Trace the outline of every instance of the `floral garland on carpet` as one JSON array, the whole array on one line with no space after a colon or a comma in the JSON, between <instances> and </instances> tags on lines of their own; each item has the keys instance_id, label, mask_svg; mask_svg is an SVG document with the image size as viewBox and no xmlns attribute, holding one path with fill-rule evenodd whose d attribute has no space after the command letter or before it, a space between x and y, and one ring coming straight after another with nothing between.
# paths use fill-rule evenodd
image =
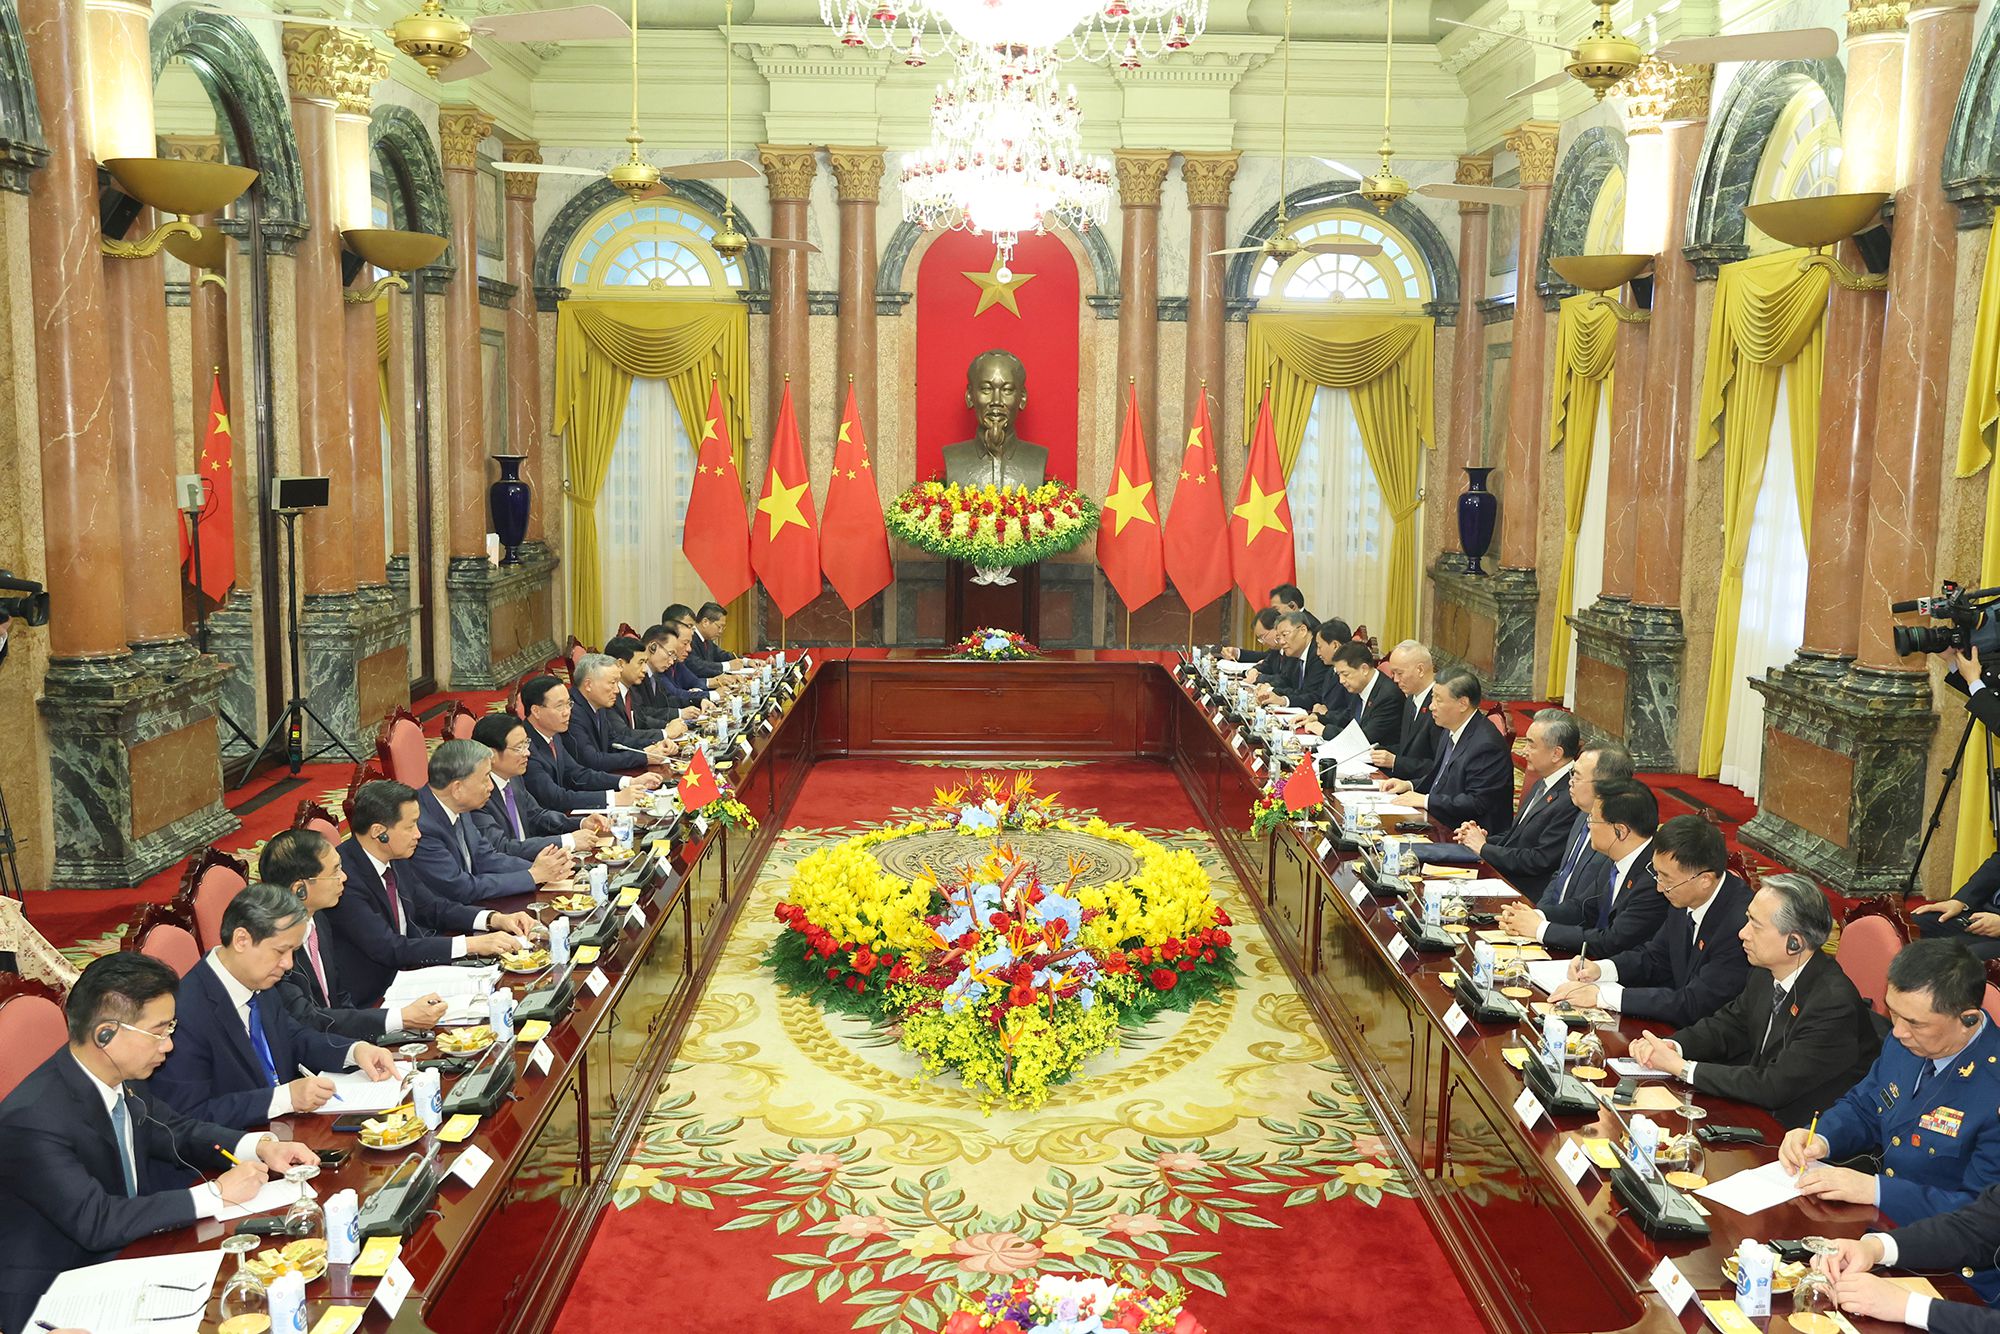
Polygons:
<instances>
[{"instance_id":1,"label":"floral garland on carpet","mask_svg":"<svg viewBox=\"0 0 2000 1334\"><path fill-rule=\"evenodd\" d=\"M785 928L764 959L787 989L831 1010L858 1015L895 1030L905 1048L921 1056L929 1074L954 1069L983 1106L1038 1107L1091 1056L1116 1044L1120 1027L1142 1024L1163 1010L1185 1010L1236 985L1230 918L1213 896L1207 873L1192 852L1169 850L1128 829L1059 813L1023 773L1009 783L988 774L970 802L967 789L938 790L932 816L863 833L802 860L775 915ZM1141 868L1127 879L1094 885L1077 883L1086 867L1073 859L1064 879L1047 878L1008 844L1005 833L1044 829L1077 833L1123 845L1137 854ZM898 837L952 830L986 845L940 879L906 880L883 870L870 849Z\"/></svg>"},{"instance_id":2,"label":"floral garland on carpet","mask_svg":"<svg viewBox=\"0 0 2000 1334\"><path fill-rule=\"evenodd\" d=\"M1081 546L1095 531L1101 514L1097 503L1061 481L1051 481L1031 490L1019 487L969 487L929 480L907 489L892 502L884 517L889 534L931 555L962 560L982 568L1000 568L1031 564Z\"/></svg>"},{"instance_id":3,"label":"floral garland on carpet","mask_svg":"<svg viewBox=\"0 0 2000 1334\"><path fill-rule=\"evenodd\" d=\"M1206 1334L1200 1322L1183 1308L1184 1292L1177 1286L1163 1292L1140 1286L1120 1286L1095 1277L1083 1278L1043 1274L985 1294L961 1294L959 1308L943 1326L940 1334L1131 1334Z\"/></svg>"},{"instance_id":4,"label":"floral garland on carpet","mask_svg":"<svg viewBox=\"0 0 2000 1334\"><path fill-rule=\"evenodd\" d=\"M1042 651L1022 634L991 628L983 628L974 631L947 650L952 656L987 661L1010 661L1039 658Z\"/></svg>"}]
</instances>

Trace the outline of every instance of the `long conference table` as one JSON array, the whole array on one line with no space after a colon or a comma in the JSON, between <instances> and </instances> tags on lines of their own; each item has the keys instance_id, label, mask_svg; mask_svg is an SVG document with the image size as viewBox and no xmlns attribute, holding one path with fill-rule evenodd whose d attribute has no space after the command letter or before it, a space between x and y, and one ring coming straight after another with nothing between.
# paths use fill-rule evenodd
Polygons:
<instances>
[{"instance_id":1,"label":"long conference table","mask_svg":"<svg viewBox=\"0 0 2000 1334\"><path fill-rule=\"evenodd\" d=\"M988 760L1144 758L1170 763L1256 905L1275 947L1355 1076L1458 1278L1495 1334L1694 1330L1705 1324L1697 1302L1676 1315L1649 1282L1662 1258L1670 1258L1703 1297L1731 1294L1720 1267L1742 1238L1850 1237L1884 1224L1873 1207L1795 1202L1747 1218L1714 1205L1707 1240L1657 1243L1640 1232L1595 1167L1574 1184L1556 1158L1570 1136L1597 1133L1591 1118L1545 1118L1529 1129L1514 1111L1523 1081L1502 1055L1512 1033L1471 1023L1452 1032L1453 992L1438 979L1455 961L1399 951L1397 929L1318 826L1252 838L1249 811L1266 783L1266 758L1247 726L1178 675L1178 655L1097 650L1003 664L948 660L919 650L816 650L795 691L770 714L730 776L761 825L748 836L717 828L681 843L614 943L597 960L606 984L592 991L579 967L575 1005L545 1038L554 1059L543 1075L519 1048L516 1092L466 1140L493 1160L475 1186L447 1177L428 1216L405 1241L399 1259L410 1279L395 1319L371 1302L377 1283L335 1270L308 1287L309 1322L331 1304L366 1305L365 1330L534 1333L551 1328L720 949L809 769L820 759L895 757ZM365 1201L405 1156L362 1149L323 1117L292 1117L273 1128L318 1148L353 1147L352 1156L313 1183L320 1197L350 1187ZM1762 1110L1704 1095L1709 1121L1762 1129L1767 1146L1707 1149L1709 1180L1771 1160L1783 1130ZM208 1222L146 1239L125 1254L161 1254L215 1245L225 1227ZM1608 1056L1620 1055L1640 1024L1600 1030ZM1937 1283L1946 1298L1977 1300L1948 1278ZM442 1147L440 1164L450 1166L464 1145ZM1856 1319L1863 1333L1903 1327Z\"/></svg>"}]
</instances>

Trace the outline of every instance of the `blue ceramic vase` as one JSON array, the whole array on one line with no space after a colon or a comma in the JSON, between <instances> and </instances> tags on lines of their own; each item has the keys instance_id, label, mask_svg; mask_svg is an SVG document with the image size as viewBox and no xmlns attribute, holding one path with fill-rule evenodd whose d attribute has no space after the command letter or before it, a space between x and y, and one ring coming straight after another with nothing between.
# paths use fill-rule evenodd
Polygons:
<instances>
[{"instance_id":1,"label":"blue ceramic vase","mask_svg":"<svg viewBox=\"0 0 2000 1334\"><path fill-rule=\"evenodd\" d=\"M504 552L500 563L504 565L519 563L518 547L524 542L533 490L518 474L527 457L522 455L503 454L491 456L500 468L500 477L489 487L489 509L494 531L498 536Z\"/></svg>"},{"instance_id":2,"label":"blue ceramic vase","mask_svg":"<svg viewBox=\"0 0 2000 1334\"><path fill-rule=\"evenodd\" d=\"M1499 503L1497 497L1487 489L1487 479L1493 469L1486 467L1467 467L1468 485L1458 498L1457 511L1458 529L1467 570L1472 573L1482 573L1481 560L1490 547L1497 522Z\"/></svg>"}]
</instances>

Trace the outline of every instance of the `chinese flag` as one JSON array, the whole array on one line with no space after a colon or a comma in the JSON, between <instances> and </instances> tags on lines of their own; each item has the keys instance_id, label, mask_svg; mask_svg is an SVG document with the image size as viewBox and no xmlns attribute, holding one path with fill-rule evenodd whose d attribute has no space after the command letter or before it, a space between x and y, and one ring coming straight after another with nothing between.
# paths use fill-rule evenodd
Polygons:
<instances>
[{"instance_id":1,"label":"chinese flag","mask_svg":"<svg viewBox=\"0 0 2000 1334\"><path fill-rule=\"evenodd\" d=\"M850 382L837 442L832 475L826 495L820 561L826 576L851 611L891 583L893 574L881 502L858 412L855 390Z\"/></svg>"},{"instance_id":2,"label":"chinese flag","mask_svg":"<svg viewBox=\"0 0 2000 1334\"><path fill-rule=\"evenodd\" d=\"M1317 763L1311 755L1307 755L1294 769L1284 785L1282 794L1287 809L1294 812L1315 809L1324 803L1325 797L1317 772Z\"/></svg>"},{"instance_id":3,"label":"chinese flag","mask_svg":"<svg viewBox=\"0 0 2000 1334\"><path fill-rule=\"evenodd\" d=\"M743 487L735 463L719 382L712 381L711 399L698 443L698 469L690 493L684 529L684 554L715 600L726 604L744 593L752 583L749 530L745 512Z\"/></svg>"},{"instance_id":4,"label":"chinese flag","mask_svg":"<svg viewBox=\"0 0 2000 1334\"><path fill-rule=\"evenodd\" d=\"M1097 541L1097 559L1128 610L1141 607L1164 591L1165 581L1160 526L1148 454L1139 417L1135 385L1128 385L1128 406Z\"/></svg>"},{"instance_id":5,"label":"chinese flag","mask_svg":"<svg viewBox=\"0 0 2000 1334\"><path fill-rule=\"evenodd\" d=\"M721 792L705 749L698 747L691 758L688 769L678 782L677 791L683 811L695 811L720 798Z\"/></svg>"},{"instance_id":6,"label":"chinese flag","mask_svg":"<svg viewBox=\"0 0 2000 1334\"><path fill-rule=\"evenodd\" d=\"M787 380L772 443L769 470L752 525L750 547L751 566L785 618L805 607L821 590L818 534L805 461L796 423L790 387Z\"/></svg>"},{"instance_id":7,"label":"chinese flag","mask_svg":"<svg viewBox=\"0 0 2000 1334\"><path fill-rule=\"evenodd\" d=\"M1291 517L1272 423L1269 386L1264 391L1252 440L1248 465L1230 520L1230 554L1235 583L1254 607L1266 601L1271 586L1295 582L1296 572Z\"/></svg>"},{"instance_id":8,"label":"chinese flag","mask_svg":"<svg viewBox=\"0 0 2000 1334\"><path fill-rule=\"evenodd\" d=\"M233 441L218 371L213 378L208 424L196 467L203 486L203 505L198 515L202 552L199 589L212 602L221 602L236 580L234 532ZM181 562L189 583L195 580L191 546L185 527L180 530Z\"/></svg>"},{"instance_id":9,"label":"chinese flag","mask_svg":"<svg viewBox=\"0 0 2000 1334\"><path fill-rule=\"evenodd\" d=\"M1164 526L1163 554L1166 573L1192 613L1200 610L1224 594L1231 587L1228 523L1213 443L1207 393L1203 391L1186 444L1177 489Z\"/></svg>"}]
</instances>

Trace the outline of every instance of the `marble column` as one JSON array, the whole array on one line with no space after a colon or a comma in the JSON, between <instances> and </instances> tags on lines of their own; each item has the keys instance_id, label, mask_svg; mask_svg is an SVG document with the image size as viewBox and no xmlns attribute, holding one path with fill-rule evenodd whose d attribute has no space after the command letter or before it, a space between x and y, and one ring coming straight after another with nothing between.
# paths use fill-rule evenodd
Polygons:
<instances>
[{"instance_id":1,"label":"marble column","mask_svg":"<svg viewBox=\"0 0 2000 1334\"><path fill-rule=\"evenodd\" d=\"M503 179L506 250L506 281L516 289L507 313L506 343L511 453L526 456L520 473L528 480L542 477L542 453L548 444L542 422L542 359L532 271L536 246L535 207L540 176L530 173L506 173ZM526 542L545 549L545 510L561 498L535 493L530 506ZM540 163L542 159L537 142L511 139L504 143L503 158L507 162Z\"/></svg>"},{"instance_id":2,"label":"marble column","mask_svg":"<svg viewBox=\"0 0 2000 1334\"><path fill-rule=\"evenodd\" d=\"M877 220L885 155L881 147L829 147L828 155L836 186L840 222L839 303L836 337L836 411L844 410L845 392L839 386L852 382L865 439L876 441L878 373L875 291L878 271Z\"/></svg>"},{"instance_id":3,"label":"marble column","mask_svg":"<svg viewBox=\"0 0 2000 1334\"><path fill-rule=\"evenodd\" d=\"M1605 541L1600 599L1629 604L1635 581L1639 534L1639 472L1644 383L1649 357L1651 327L1649 323L1621 323L1617 332L1611 399L1607 415L1608 437L1595 465L1607 468Z\"/></svg>"},{"instance_id":4,"label":"marble column","mask_svg":"<svg viewBox=\"0 0 2000 1334\"><path fill-rule=\"evenodd\" d=\"M1479 314L1478 303L1488 290L1490 207L1485 203L1459 202L1460 224L1459 267L1460 314L1452 335L1454 344L1449 453L1445 479L1448 488L1457 486L1462 468L1483 465L1482 439L1485 368L1485 325ZM1490 186L1493 182L1493 159L1489 156L1459 157L1454 180L1460 184Z\"/></svg>"},{"instance_id":5,"label":"marble column","mask_svg":"<svg viewBox=\"0 0 2000 1334\"><path fill-rule=\"evenodd\" d=\"M771 311L769 322L770 354L767 382L767 407L761 434L767 435L776 420L786 380L789 376L803 445L809 445L812 418L803 406L810 402L810 371L808 254L796 249L777 249L770 251ZM818 151L808 146L759 145L770 198L772 236L779 239L808 240L808 207L818 167ZM757 480L745 478L753 496L760 490Z\"/></svg>"},{"instance_id":6,"label":"marble column","mask_svg":"<svg viewBox=\"0 0 2000 1334\"><path fill-rule=\"evenodd\" d=\"M446 289L444 302L446 403L445 448L448 475L449 553L455 570L461 562L487 562L486 522L487 452L484 436L477 228L477 148L492 130L493 118L474 108L454 108L441 112L439 123L444 173L451 212L451 256L458 268Z\"/></svg>"},{"instance_id":7,"label":"marble column","mask_svg":"<svg viewBox=\"0 0 2000 1334\"><path fill-rule=\"evenodd\" d=\"M1135 385L1140 424L1149 449L1157 449L1159 418L1157 390L1158 362L1158 259L1162 187L1172 159L1169 150L1132 150L1117 151L1115 157L1122 226L1117 386Z\"/></svg>"},{"instance_id":8,"label":"marble column","mask_svg":"<svg viewBox=\"0 0 2000 1334\"><path fill-rule=\"evenodd\" d=\"M1183 390L1183 412L1179 438L1184 440L1192 427L1204 383L1216 397L1215 429L1226 434L1226 407L1220 395L1225 379L1224 346L1226 260L1212 256L1213 251L1229 247L1227 215L1231 187L1239 165L1238 152L1188 152L1182 155L1182 175L1187 197L1189 220L1189 274Z\"/></svg>"},{"instance_id":9,"label":"marble column","mask_svg":"<svg viewBox=\"0 0 2000 1334\"><path fill-rule=\"evenodd\" d=\"M128 650L128 547L120 477L134 461L118 434L110 349L112 332L98 214L99 191L83 97L87 46L84 9L61 0L28 0L18 7L49 155L31 178L26 242L36 256L31 272L46 585L58 612L45 633L51 653L39 703L47 725L55 845L50 884L57 887L132 885L236 825L220 801L220 770L213 712L219 672L209 660L186 660L175 681Z\"/></svg>"}]
</instances>

